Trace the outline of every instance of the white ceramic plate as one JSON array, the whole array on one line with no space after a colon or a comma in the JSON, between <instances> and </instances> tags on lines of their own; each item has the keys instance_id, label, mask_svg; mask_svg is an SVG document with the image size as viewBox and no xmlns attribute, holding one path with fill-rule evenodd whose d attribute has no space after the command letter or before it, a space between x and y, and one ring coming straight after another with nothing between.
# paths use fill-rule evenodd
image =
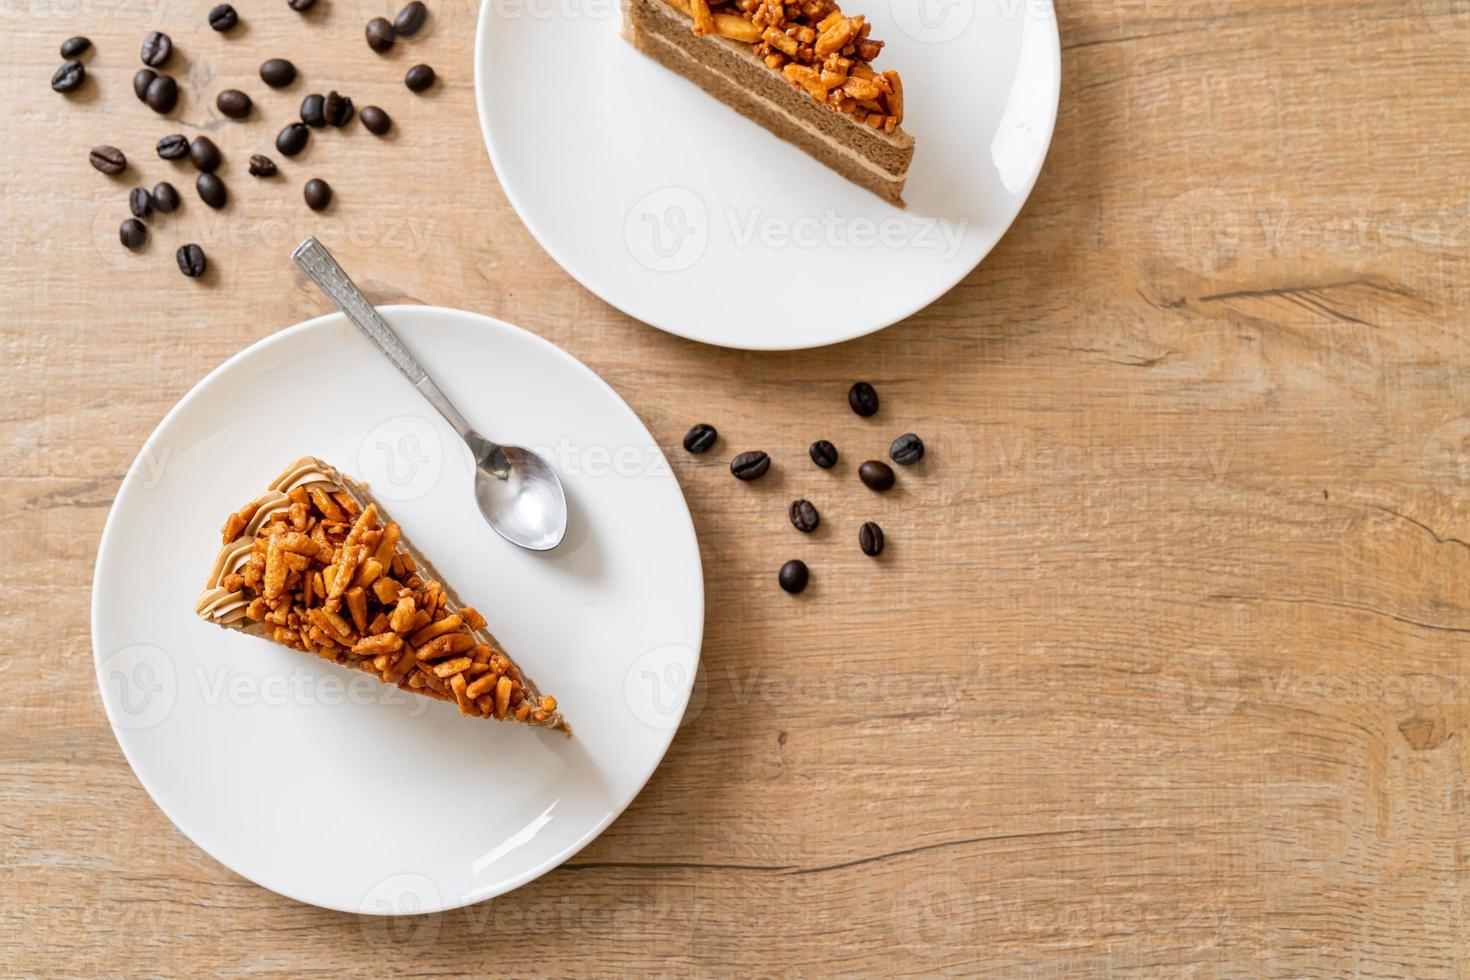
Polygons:
<instances>
[{"instance_id":1,"label":"white ceramic plate","mask_svg":"<svg viewBox=\"0 0 1470 980\"><path fill-rule=\"evenodd\" d=\"M995 4L958 0L849 0L848 12L865 13L886 46L878 64L899 69L906 83L907 129L917 140L904 211L859 188L636 51L620 37L618 0L484 0L478 27L475 70L480 119L490 156L508 198L541 246L585 287L628 314L671 333L723 346L753 349L809 348L861 336L913 314L951 289L990 251L1018 213L1038 176L1054 127L1060 83L1059 33L1049 0L1004 0Z\"/></svg>"},{"instance_id":2,"label":"white ceramic plate","mask_svg":"<svg viewBox=\"0 0 1470 980\"><path fill-rule=\"evenodd\" d=\"M698 547L683 496L656 442L620 397L579 361L531 333L475 314L426 307L387 307L382 312L474 425L547 454L566 485L572 519L567 539L556 552L538 556L503 543L484 523L472 501L469 451L393 367L340 315L321 317L272 336L231 358L184 397L149 438L118 494L102 537L93 583L93 645L102 699L124 753L157 805L201 848L239 874L293 899L347 912L400 913L453 908L503 893L557 866L599 834L634 798L663 756L682 715L696 670L703 623L703 587ZM192 608L214 555L223 518L258 493L289 461L314 454L367 482L377 498L539 684L557 696L575 736L461 717L451 706L380 684L370 676L202 622Z\"/></svg>"}]
</instances>

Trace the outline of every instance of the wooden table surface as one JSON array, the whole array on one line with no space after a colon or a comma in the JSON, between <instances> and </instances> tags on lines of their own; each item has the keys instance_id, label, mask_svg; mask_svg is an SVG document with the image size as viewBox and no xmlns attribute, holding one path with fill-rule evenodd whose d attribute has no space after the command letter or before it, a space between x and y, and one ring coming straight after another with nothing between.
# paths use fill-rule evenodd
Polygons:
<instances>
[{"instance_id":1,"label":"wooden table surface","mask_svg":"<svg viewBox=\"0 0 1470 980\"><path fill-rule=\"evenodd\" d=\"M434 0L432 29L382 60L361 43L362 24L385 0L323 0L311 15L237 0L248 27L225 39L205 28L209 0L11 0L0 18L3 412L0 758L0 973L78 975L678 974L1333 975L1452 977L1470 975L1466 782L1470 614L1470 393L1466 378L1469 12L1462 1L1187 0L1064 4L1062 109L1044 174L1014 227L984 264L930 309L878 335L821 351L755 355L700 346L644 327L592 297L539 250L503 197L480 142L471 81L472 0ZM363 920L296 904L235 876L190 843L151 802L120 753L96 695L89 635L91 573L101 528L128 462L163 415L202 375L254 340L328 308L284 256L308 232L324 238L376 298L473 308L525 326L581 357L629 401L668 451L699 528L709 603L698 704L644 792L606 833L560 869L494 902L431 917ZM783 508L814 479L799 462L809 440L828 436L858 459L907 429L924 435L931 456L898 493L877 501L851 481L822 500L830 538L796 540ZM397 137L324 133L277 191L252 183L243 166L308 90L334 87L394 113ZM210 214L151 144L174 128L210 130L225 151L233 204ZM142 34L156 26L178 42L184 94L178 127L152 118L129 91ZM174 176L188 203L139 256L117 247L127 186ZM736 486L720 453L694 459L677 447L688 424L718 424L728 447L765 447L789 465L781 479ZM77 32L96 40L87 89L68 100L46 88L60 41ZM251 90L264 110L247 125L219 122L208 100L229 83ZM269 54L294 58L312 80L280 94L263 89L253 67ZM87 149L106 140L136 160L130 179L105 179L87 167ZM814 565L814 586L797 601L774 588L775 567L794 554ZM213 264L202 283L181 279L171 253L185 239L204 243ZM860 377L879 386L884 412L865 422L843 407L846 387ZM297 196L308 167L337 187L335 209L314 217ZM875 565L851 540L865 514L887 527L891 550ZM401 87L401 70L419 59L438 67L444 83L423 99Z\"/></svg>"}]
</instances>

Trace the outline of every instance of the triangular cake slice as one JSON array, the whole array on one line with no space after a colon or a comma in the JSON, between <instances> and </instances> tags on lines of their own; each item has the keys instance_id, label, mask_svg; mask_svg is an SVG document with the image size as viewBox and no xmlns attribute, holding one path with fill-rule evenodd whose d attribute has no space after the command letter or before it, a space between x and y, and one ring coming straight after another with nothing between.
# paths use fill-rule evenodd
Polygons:
<instances>
[{"instance_id":1,"label":"triangular cake slice","mask_svg":"<svg viewBox=\"0 0 1470 980\"><path fill-rule=\"evenodd\" d=\"M457 705L462 714L569 731L553 697L541 694L486 628L485 618L472 607L465 606L372 498L367 489L315 457L303 457L286 468L261 495L227 518L222 531L223 542L195 610L209 622L264 638L373 675L402 689Z\"/></svg>"},{"instance_id":2,"label":"triangular cake slice","mask_svg":"<svg viewBox=\"0 0 1470 980\"><path fill-rule=\"evenodd\" d=\"M879 71L872 66L884 43L869 37L870 27L863 16L847 17L832 0L622 0L624 34L638 49L851 180L900 206L915 139L903 130L904 104L902 82L896 70Z\"/></svg>"}]
</instances>

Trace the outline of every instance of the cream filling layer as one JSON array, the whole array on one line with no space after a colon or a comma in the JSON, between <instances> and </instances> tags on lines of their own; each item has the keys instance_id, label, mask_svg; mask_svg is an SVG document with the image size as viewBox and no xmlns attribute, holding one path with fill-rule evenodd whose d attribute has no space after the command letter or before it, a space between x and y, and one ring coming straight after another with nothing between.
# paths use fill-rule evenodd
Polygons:
<instances>
[{"instance_id":1,"label":"cream filling layer","mask_svg":"<svg viewBox=\"0 0 1470 980\"><path fill-rule=\"evenodd\" d=\"M318 461L308 457L294 463L273 482L268 490L256 499L257 510L238 538L222 547L206 580L207 584L196 603L196 613L202 617L227 626L244 620L248 600L242 591L224 588L223 581L228 575L240 572L248 562L254 549L254 542L261 528L290 505L289 493L296 488L324 484L333 492L342 489L335 473L324 471Z\"/></svg>"}]
</instances>

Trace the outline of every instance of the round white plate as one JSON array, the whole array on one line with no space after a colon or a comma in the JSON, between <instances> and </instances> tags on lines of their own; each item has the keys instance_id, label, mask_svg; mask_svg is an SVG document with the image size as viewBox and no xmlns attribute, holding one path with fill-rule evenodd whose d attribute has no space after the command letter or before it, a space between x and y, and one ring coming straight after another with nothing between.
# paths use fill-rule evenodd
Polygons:
<instances>
[{"instance_id":1,"label":"round white plate","mask_svg":"<svg viewBox=\"0 0 1470 980\"><path fill-rule=\"evenodd\" d=\"M201 848L239 874L290 898L346 912L405 913L453 908L506 892L557 866L597 836L633 799L662 758L682 716L696 670L703 625L703 587L698 547L684 498L654 438L613 390L573 357L530 333L489 318L447 309L400 306L382 312L474 425L547 454L565 483L573 522L557 551L538 555L506 545L485 525L472 500L470 453L420 396L342 315L323 316L269 337L231 358L184 397L151 435L123 483L102 535L93 586L93 646L102 699L124 754L160 809ZM258 494L287 463L311 453L367 482L377 499L545 691L556 694L575 736L461 717L452 706L382 685L370 676L203 622L192 609L216 551L223 517Z\"/></svg>"},{"instance_id":2,"label":"round white plate","mask_svg":"<svg viewBox=\"0 0 1470 980\"><path fill-rule=\"evenodd\" d=\"M990 251L1018 213L1039 174L1054 128L1060 86L1060 45L1050 0L848 0L847 12L867 14L875 37L887 42L878 66L899 69L906 87L906 128L917 142L902 210L851 183L642 54L621 38L618 0L484 0L478 27L475 72L480 121L492 162L508 198L537 241L572 276L610 304L651 325L694 340L746 349L792 349L824 345L864 335L911 315L953 288Z\"/></svg>"}]
</instances>

